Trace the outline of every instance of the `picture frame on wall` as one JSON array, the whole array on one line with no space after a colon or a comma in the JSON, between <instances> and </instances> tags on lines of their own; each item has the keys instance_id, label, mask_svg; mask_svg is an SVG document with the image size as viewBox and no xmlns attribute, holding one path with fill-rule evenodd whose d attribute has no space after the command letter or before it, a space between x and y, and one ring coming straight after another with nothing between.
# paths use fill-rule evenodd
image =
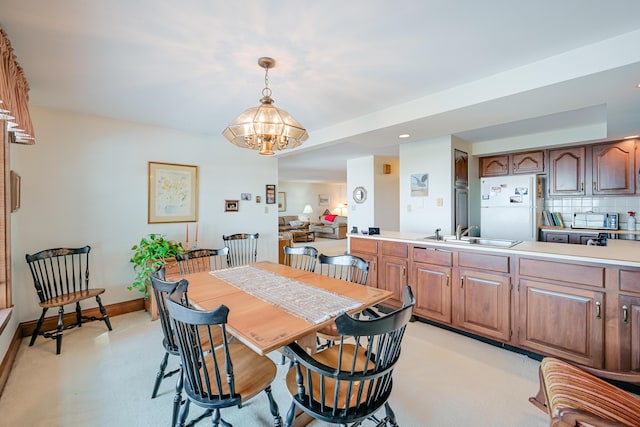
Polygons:
<instances>
[{"instance_id":1,"label":"picture frame on wall","mask_svg":"<svg viewBox=\"0 0 640 427\"><path fill-rule=\"evenodd\" d=\"M277 194L277 198L278 212L282 212L286 211L286 193L284 192L278 192Z\"/></svg>"},{"instance_id":2,"label":"picture frame on wall","mask_svg":"<svg viewBox=\"0 0 640 427\"><path fill-rule=\"evenodd\" d=\"M225 200L225 212L238 212L239 210L239 201L237 200Z\"/></svg>"},{"instance_id":3,"label":"picture frame on wall","mask_svg":"<svg viewBox=\"0 0 640 427\"><path fill-rule=\"evenodd\" d=\"M319 194L318 197L318 205L321 206L328 206L330 203L330 196L326 194Z\"/></svg>"},{"instance_id":4,"label":"picture frame on wall","mask_svg":"<svg viewBox=\"0 0 640 427\"><path fill-rule=\"evenodd\" d=\"M266 200L266 204L275 204L276 202L276 186L274 185L268 185L270 184L266 185L266 195L265 193Z\"/></svg>"},{"instance_id":5,"label":"picture frame on wall","mask_svg":"<svg viewBox=\"0 0 640 427\"><path fill-rule=\"evenodd\" d=\"M411 197L427 197L429 194L429 176L426 172L421 174L411 174L411 180L410 193Z\"/></svg>"},{"instance_id":6,"label":"picture frame on wall","mask_svg":"<svg viewBox=\"0 0 640 427\"><path fill-rule=\"evenodd\" d=\"M198 214L198 166L157 162L148 161L148 223L163 223L196 222Z\"/></svg>"}]
</instances>

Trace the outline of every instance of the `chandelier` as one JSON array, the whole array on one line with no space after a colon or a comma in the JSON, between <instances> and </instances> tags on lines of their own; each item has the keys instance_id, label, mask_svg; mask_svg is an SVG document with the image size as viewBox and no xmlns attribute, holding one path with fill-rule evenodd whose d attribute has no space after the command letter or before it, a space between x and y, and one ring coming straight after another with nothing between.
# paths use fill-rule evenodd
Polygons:
<instances>
[{"instance_id":1,"label":"chandelier","mask_svg":"<svg viewBox=\"0 0 640 427\"><path fill-rule=\"evenodd\" d=\"M282 150L297 147L308 138L308 132L289 113L273 106L274 101L271 97L272 92L269 87L268 70L275 67L276 62L273 58L260 57L257 64L265 70L265 86L262 91L263 96L260 100L261 105L247 109L241 114L223 131L223 135L232 143L240 147L258 150L260 155L275 155L274 150Z\"/></svg>"}]
</instances>

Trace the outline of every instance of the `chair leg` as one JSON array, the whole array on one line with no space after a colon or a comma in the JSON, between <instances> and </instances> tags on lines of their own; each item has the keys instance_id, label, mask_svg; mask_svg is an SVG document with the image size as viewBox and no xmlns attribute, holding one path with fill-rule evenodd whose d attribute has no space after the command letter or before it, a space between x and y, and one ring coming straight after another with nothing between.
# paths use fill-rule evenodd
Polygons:
<instances>
[{"instance_id":1,"label":"chair leg","mask_svg":"<svg viewBox=\"0 0 640 427\"><path fill-rule=\"evenodd\" d=\"M76 306L75 310L76 314L76 321L78 325L78 327L81 327L82 325L82 313L81 309L80 304L79 302L76 302Z\"/></svg>"},{"instance_id":2,"label":"chair leg","mask_svg":"<svg viewBox=\"0 0 640 427\"><path fill-rule=\"evenodd\" d=\"M188 412L189 400L187 399L184 405L181 410L180 408L182 397L181 395L183 387L184 375L182 369L180 370L176 384L176 392L174 397L173 410L172 421L172 425L184 425ZM179 413L179 422L178 419L178 411Z\"/></svg>"},{"instance_id":3,"label":"chair leg","mask_svg":"<svg viewBox=\"0 0 640 427\"><path fill-rule=\"evenodd\" d=\"M391 407L387 401L385 404L385 406L386 418L392 427L397 427L398 425L396 421L395 413L393 411Z\"/></svg>"},{"instance_id":4,"label":"chair leg","mask_svg":"<svg viewBox=\"0 0 640 427\"><path fill-rule=\"evenodd\" d=\"M157 394L160 384L164 378L164 374L166 367L168 363L168 359L169 353L165 351L165 353L161 361L160 367L158 372L156 378L151 398L156 398Z\"/></svg>"},{"instance_id":5,"label":"chair leg","mask_svg":"<svg viewBox=\"0 0 640 427\"><path fill-rule=\"evenodd\" d=\"M265 390L269 400L270 410L272 415L274 419L274 427L282 427L282 419L279 413L279 408L273 397L272 393L271 386L268 386Z\"/></svg>"},{"instance_id":6,"label":"chair leg","mask_svg":"<svg viewBox=\"0 0 640 427\"><path fill-rule=\"evenodd\" d=\"M176 421L175 419L172 425L176 427L183 427L185 424L189 411L190 401L187 399L184 404L180 410L179 417L177 417ZM174 406L174 412L175 410L175 404Z\"/></svg>"},{"instance_id":7,"label":"chair leg","mask_svg":"<svg viewBox=\"0 0 640 427\"><path fill-rule=\"evenodd\" d=\"M285 427L291 427L293 422L296 410L296 406L293 400L287 414L285 422Z\"/></svg>"},{"instance_id":8,"label":"chair leg","mask_svg":"<svg viewBox=\"0 0 640 427\"><path fill-rule=\"evenodd\" d=\"M528 398L529 402L544 412L548 413L544 388L545 388L544 377L543 377L541 369L539 369L539 389L536 396Z\"/></svg>"},{"instance_id":9,"label":"chair leg","mask_svg":"<svg viewBox=\"0 0 640 427\"><path fill-rule=\"evenodd\" d=\"M56 336L56 354L59 355L61 351L62 340L63 336L64 325L63 322L64 310L62 306L60 306L59 311Z\"/></svg>"},{"instance_id":10,"label":"chair leg","mask_svg":"<svg viewBox=\"0 0 640 427\"><path fill-rule=\"evenodd\" d=\"M106 324L108 328L108 330L112 331L112 327L108 316L106 310L102 304L100 297L99 296L99 295L95 297L98 304L100 312L101 312L103 319L102 319Z\"/></svg>"},{"instance_id":11,"label":"chair leg","mask_svg":"<svg viewBox=\"0 0 640 427\"><path fill-rule=\"evenodd\" d=\"M42 326L45 315L48 309L44 307L41 315L33 332L32 335L29 346L33 346Z\"/></svg>"}]
</instances>

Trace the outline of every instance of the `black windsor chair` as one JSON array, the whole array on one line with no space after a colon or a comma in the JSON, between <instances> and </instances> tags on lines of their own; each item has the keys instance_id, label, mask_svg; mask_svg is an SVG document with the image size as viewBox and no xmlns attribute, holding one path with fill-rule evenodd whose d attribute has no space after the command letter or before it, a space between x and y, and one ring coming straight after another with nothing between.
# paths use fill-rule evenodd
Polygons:
<instances>
[{"instance_id":1,"label":"black windsor chair","mask_svg":"<svg viewBox=\"0 0 640 427\"><path fill-rule=\"evenodd\" d=\"M233 267L255 263L257 259L257 244L259 236L259 233L252 234L238 233L239 234L223 235L223 239L225 246L229 248L229 265Z\"/></svg>"},{"instance_id":2,"label":"black windsor chair","mask_svg":"<svg viewBox=\"0 0 640 427\"><path fill-rule=\"evenodd\" d=\"M284 252L284 264L302 270L310 272L315 272L318 254L318 250L316 248L309 246L294 247L284 246L283 250Z\"/></svg>"},{"instance_id":3,"label":"black windsor chair","mask_svg":"<svg viewBox=\"0 0 640 427\"><path fill-rule=\"evenodd\" d=\"M29 346L33 346L38 335L56 340L56 354L60 354L64 330L82 326L83 321L103 320L107 326L108 330L112 330L109 318L100 298L101 294L105 292L105 288L89 288L89 261L90 245L79 248L60 248L43 250L32 255L26 254L26 260L30 269L42 311L41 315L32 334ZM58 307L57 329L45 332L41 331L47 309ZM83 316L80 301L95 298L102 317ZM75 322L64 326L64 305L75 304Z\"/></svg>"},{"instance_id":4,"label":"black windsor chair","mask_svg":"<svg viewBox=\"0 0 640 427\"><path fill-rule=\"evenodd\" d=\"M411 318L415 301L410 286L403 288L403 307L384 316L369 320L360 320L343 313L335 320L340 338L338 344L311 355L296 343L291 344L285 348L285 352L293 361L293 365L286 374L286 382L288 390L293 399L285 421L285 426L291 426L295 413L296 407L318 420L336 424L357 426L367 419L374 421L379 426L388 425L397 426L395 415L388 402L393 386L393 370L400 356L401 344L407 324ZM381 420L374 414L384 406L386 416Z\"/></svg>"},{"instance_id":5,"label":"black windsor chair","mask_svg":"<svg viewBox=\"0 0 640 427\"><path fill-rule=\"evenodd\" d=\"M212 411L212 425L216 427L221 423L225 426L230 425L221 419L221 409L234 406L242 407L245 402L263 391L267 394L271 413L276 427L280 427L282 423L277 404L272 396L271 385L276 375L276 366L272 360L265 356L261 356L242 343L230 343L227 339L226 326L229 310L226 306L222 305L211 311L201 311L190 308L186 302L186 283L181 283L167 300L169 312L177 339L185 381L184 388L187 399L180 412L180 416L176 426L183 426L189 411L190 402ZM211 344L213 336L222 336L221 345L214 348Z\"/></svg>"},{"instance_id":6,"label":"black windsor chair","mask_svg":"<svg viewBox=\"0 0 640 427\"><path fill-rule=\"evenodd\" d=\"M223 269L229 266L229 247L225 247L220 249L195 249L179 254L175 256L181 275L205 271L211 271Z\"/></svg>"}]
</instances>

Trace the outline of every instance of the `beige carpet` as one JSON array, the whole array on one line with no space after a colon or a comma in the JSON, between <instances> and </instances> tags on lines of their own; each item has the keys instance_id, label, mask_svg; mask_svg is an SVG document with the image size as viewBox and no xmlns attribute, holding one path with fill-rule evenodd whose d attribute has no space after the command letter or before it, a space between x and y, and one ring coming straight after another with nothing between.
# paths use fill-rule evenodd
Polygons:
<instances>
[{"instance_id":1,"label":"beige carpet","mask_svg":"<svg viewBox=\"0 0 640 427\"><path fill-rule=\"evenodd\" d=\"M28 338L23 340L12 372L0 401L0 426L74 427L79 426L169 426L175 379L164 380L157 399L150 399L154 379L162 354L160 323L150 321L147 312L137 312L112 318L113 332L107 332L103 323L94 322L67 332L65 336L61 356L55 356L55 342L39 338L34 347L28 347ZM526 399L537 391L537 362L524 356L491 346L475 340L416 321L408 326L401 358L394 374L394 389L390 400L395 410L400 425L407 427L436 426L541 427L549 424L547 416L532 406ZM223 418L237 426L272 426L266 397L262 394L240 409L234 408L223 410ZM278 365L278 376L273 384L274 394L284 418L291 400L283 386L283 378L287 367ZM281 354L275 352L271 357L279 363ZM191 415L198 414L202 411L193 405ZM170 358L170 365L176 367L177 358ZM320 422L312 422L313 427L325 426ZM210 425L209 419L197 425Z\"/></svg>"}]
</instances>

